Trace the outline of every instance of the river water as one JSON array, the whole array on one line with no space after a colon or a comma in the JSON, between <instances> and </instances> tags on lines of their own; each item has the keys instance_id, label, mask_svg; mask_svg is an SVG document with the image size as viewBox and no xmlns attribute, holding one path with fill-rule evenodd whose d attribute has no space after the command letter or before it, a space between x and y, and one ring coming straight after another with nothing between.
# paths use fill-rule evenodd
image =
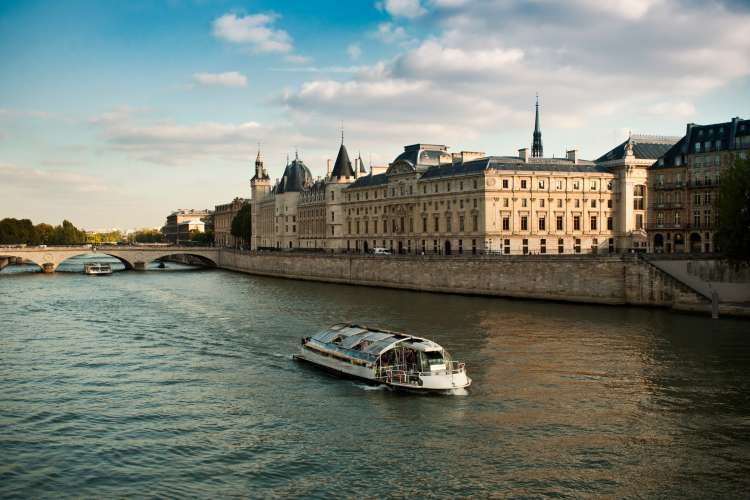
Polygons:
<instances>
[{"instance_id":1,"label":"river water","mask_svg":"<svg viewBox=\"0 0 750 500\"><path fill-rule=\"evenodd\" d=\"M194 270L171 264L165 271L119 272L109 277L91 277L77 273L35 274L2 272L0 282L0 497L242 496L247 497L579 497L583 496L716 498L745 495L750 485L750 323L640 308L592 306L430 294L266 278L216 270ZM343 319L402 330L434 339L466 363L474 383L466 395L440 396L407 395L332 377L291 360L301 337Z\"/></svg>"}]
</instances>

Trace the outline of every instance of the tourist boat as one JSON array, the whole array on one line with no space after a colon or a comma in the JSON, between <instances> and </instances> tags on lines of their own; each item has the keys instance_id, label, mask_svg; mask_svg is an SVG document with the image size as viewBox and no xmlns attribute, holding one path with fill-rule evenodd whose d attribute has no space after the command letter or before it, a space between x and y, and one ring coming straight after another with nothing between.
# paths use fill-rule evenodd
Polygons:
<instances>
[{"instance_id":1,"label":"tourist boat","mask_svg":"<svg viewBox=\"0 0 750 500\"><path fill-rule=\"evenodd\" d=\"M449 391L468 387L472 380L467 376L464 363L453 361L450 355L443 347L428 339L385 330L343 323L334 325L310 337L303 338L300 352L294 356L295 359L308 362L337 374L386 385L392 388L426 392L433 391Z\"/></svg>"},{"instance_id":2,"label":"tourist boat","mask_svg":"<svg viewBox=\"0 0 750 500\"><path fill-rule=\"evenodd\" d=\"M84 273L88 275L112 275L112 270L110 264L102 263L86 263L84 266Z\"/></svg>"}]
</instances>

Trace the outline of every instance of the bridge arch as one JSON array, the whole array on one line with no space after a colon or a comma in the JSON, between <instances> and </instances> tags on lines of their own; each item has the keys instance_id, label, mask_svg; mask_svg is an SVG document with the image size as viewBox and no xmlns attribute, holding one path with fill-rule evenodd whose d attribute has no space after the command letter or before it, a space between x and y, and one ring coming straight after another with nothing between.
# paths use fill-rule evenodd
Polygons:
<instances>
[{"instance_id":1,"label":"bridge arch","mask_svg":"<svg viewBox=\"0 0 750 500\"><path fill-rule=\"evenodd\" d=\"M218 267L218 263L213 256L209 257L201 252L179 251L170 251L160 255L148 255L148 259L145 264L167 257L173 257L184 256L196 258L206 267Z\"/></svg>"},{"instance_id":2,"label":"bridge arch","mask_svg":"<svg viewBox=\"0 0 750 500\"><path fill-rule=\"evenodd\" d=\"M0 259L20 259L23 261L27 261L31 262L37 266L42 270L44 269L43 265L44 261L36 257L32 257L23 253L13 252L13 249L7 248L9 249L0 249ZM1 270L4 266L0 267L0 271Z\"/></svg>"},{"instance_id":3,"label":"bridge arch","mask_svg":"<svg viewBox=\"0 0 750 500\"><path fill-rule=\"evenodd\" d=\"M94 252L90 251L84 251L77 253L70 253L63 256L56 261L54 266L54 270L57 271L60 265L72 258L81 256L86 255L104 255L115 258L119 261L124 265L126 270L132 270L134 267L132 263L127 259L114 253L106 252Z\"/></svg>"}]
</instances>

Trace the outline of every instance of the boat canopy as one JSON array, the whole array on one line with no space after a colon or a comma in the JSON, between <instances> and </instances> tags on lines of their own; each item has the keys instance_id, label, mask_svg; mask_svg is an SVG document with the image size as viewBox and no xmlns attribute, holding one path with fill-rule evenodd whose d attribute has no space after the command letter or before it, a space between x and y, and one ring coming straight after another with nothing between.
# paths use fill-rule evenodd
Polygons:
<instances>
[{"instance_id":1,"label":"boat canopy","mask_svg":"<svg viewBox=\"0 0 750 500\"><path fill-rule=\"evenodd\" d=\"M401 342L410 341L408 345L416 350L427 352L443 350L439 345L429 340L389 331L348 324L337 324L312 336L312 340L348 351L351 355L353 351L376 357L389 349L394 345Z\"/></svg>"}]
</instances>

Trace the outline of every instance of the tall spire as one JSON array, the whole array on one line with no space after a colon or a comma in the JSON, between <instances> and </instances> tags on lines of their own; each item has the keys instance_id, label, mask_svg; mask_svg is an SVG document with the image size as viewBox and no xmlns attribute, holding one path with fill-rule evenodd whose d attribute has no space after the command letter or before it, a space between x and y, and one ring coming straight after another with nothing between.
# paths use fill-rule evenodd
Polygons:
<instances>
[{"instance_id":1,"label":"tall spire","mask_svg":"<svg viewBox=\"0 0 750 500\"><path fill-rule=\"evenodd\" d=\"M253 179L267 179L268 175L264 167L263 157L261 152L260 145L260 141L258 144L258 150L255 161L255 174Z\"/></svg>"},{"instance_id":2,"label":"tall spire","mask_svg":"<svg viewBox=\"0 0 750 500\"><path fill-rule=\"evenodd\" d=\"M539 106L538 93L536 96L536 105L535 126L533 134L532 153L532 157L543 157L543 150L541 132L539 122Z\"/></svg>"}]
</instances>

